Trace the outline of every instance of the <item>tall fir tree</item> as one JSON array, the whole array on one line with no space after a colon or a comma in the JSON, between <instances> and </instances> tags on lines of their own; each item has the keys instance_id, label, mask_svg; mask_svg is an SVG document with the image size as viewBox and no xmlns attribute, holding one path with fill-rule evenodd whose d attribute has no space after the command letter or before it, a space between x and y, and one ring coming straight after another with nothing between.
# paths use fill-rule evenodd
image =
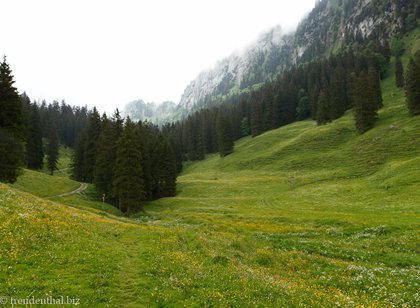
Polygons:
<instances>
[{"instance_id":1,"label":"tall fir tree","mask_svg":"<svg viewBox=\"0 0 420 308\"><path fill-rule=\"evenodd\" d=\"M396 86L399 88L403 88L404 86L404 74L402 62L400 58L401 57L396 57L395 62L395 78Z\"/></svg>"},{"instance_id":2,"label":"tall fir tree","mask_svg":"<svg viewBox=\"0 0 420 308\"><path fill-rule=\"evenodd\" d=\"M86 133L87 132L83 131L77 136L75 143L74 149L72 157L71 167L72 171L72 178L78 181L85 181L85 179L84 174L85 176L84 167L84 157L86 138Z\"/></svg>"},{"instance_id":3,"label":"tall fir tree","mask_svg":"<svg viewBox=\"0 0 420 308\"><path fill-rule=\"evenodd\" d=\"M3 61L0 65L0 127L7 130L15 137L21 140L25 139L24 138L24 128L22 114L22 105L17 90L14 86L15 82L13 78L12 72L9 65L6 60L6 57L4 57Z\"/></svg>"},{"instance_id":4,"label":"tall fir tree","mask_svg":"<svg viewBox=\"0 0 420 308\"><path fill-rule=\"evenodd\" d=\"M321 125L326 124L331 121L329 115L330 109L329 100L327 95L325 92L325 90L321 90L318 97L317 106L316 120L318 125Z\"/></svg>"},{"instance_id":5,"label":"tall fir tree","mask_svg":"<svg viewBox=\"0 0 420 308\"><path fill-rule=\"evenodd\" d=\"M233 152L233 140L231 124L229 118L225 115L220 112L219 113L217 120L217 127L218 145L220 157L224 157Z\"/></svg>"},{"instance_id":6,"label":"tall fir tree","mask_svg":"<svg viewBox=\"0 0 420 308\"><path fill-rule=\"evenodd\" d=\"M420 115L420 52L417 52L414 56L410 58L407 68L405 78L405 86L407 105L410 115L414 116L416 115Z\"/></svg>"},{"instance_id":7,"label":"tall fir tree","mask_svg":"<svg viewBox=\"0 0 420 308\"><path fill-rule=\"evenodd\" d=\"M28 123L26 141L26 159L27 167L33 169L41 169L43 165L43 160L44 156L42 138L42 128L41 119L38 107L36 103L30 104L28 119Z\"/></svg>"},{"instance_id":8,"label":"tall fir tree","mask_svg":"<svg viewBox=\"0 0 420 308\"><path fill-rule=\"evenodd\" d=\"M56 122L57 121L53 120L49 130L47 148L46 146L47 163L47 167L51 175L53 175L54 171L58 169L57 167L59 155L59 136L57 128Z\"/></svg>"},{"instance_id":9,"label":"tall fir tree","mask_svg":"<svg viewBox=\"0 0 420 308\"><path fill-rule=\"evenodd\" d=\"M376 106L376 110L378 110L383 107L383 103L381 86L380 81L380 74L379 70L377 66L376 60L372 60L370 57L369 61L368 72L367 76L370 90L368 91L371 95L370 98L374 103Z\"/></svg>"},{"instance_id":10,"label":"tall fir tree","mask_svg":"<svg viewBox=\"0 0 420 308\"><path fill-rule=\"evenodd\" d=\"M359 75L356 81L356 88L354 92L355 96L353 100L354 104L353 109L354 116L356 129L357 129L359 133L363 133L372 128L377 118L377 111L378 107L377 102L375 98L376 97L375 90L372 86L372 82L369 82L369 77L366 72L362 71Z\"/></svg>"},{"instance_id":11,"label":"tall fir tree","mask_svg":"<svg viewBox=\"0 0 420 308\"><path fill-rule=\"evenodd\" d=\"M23 145L24 133L22 113L22 107L17 90L14 86L15 81L5 56L2 63L0 63L0 181L13 183L16 180L24 160L24 149Z\"/></svg>"},{"instance_id":12,"label":"tall fir tree","mask_svg":"<svg viewBox=\"0 0 420 308\"><path fill-rule=\"evenodd\" d=\"M105 194L105 199L112 202L113 197L112 192L112 182L115 164L116 160L117 144L116 140L118 140L121 134L123 123L117 108L112 119L107 119L104 115L101 126L101 133L99 137L98 145L95 163L93 183L94 183L101 193Z\"/></svg>"},{"instance_id":13,"label":"tall fir tree","mask_svg":"<svg viewBox=\"0 0 420 308\"><path fill-rule=\"evenodd\" d=\"M243 117L240 124L241 133L241 137L249 136L251 132L250 125L249 121L247 117Z\"/></svg>"},{"instance_id":14,"label":"tall fir tree","mask_svg":"<svg viewBox=\"0 0 420 308\"><path fill-rule=\"evenodd\" d=\"M251 98L251 132L253 137L260 135L264 130L263 127L263 108L258 96L254 93Z\"/></svg>"},{"instance_id":15,"label":"tall fir tree","mask_svg":"<svg viewBox=\"0 0 420 308\"><path fill-rule=\"evenodd\" d=\"M127 119L123 131L118 141L117 150L116 162L114 170L114 174L113 185L114 193L118 200L119 208L129 214L138 209L141 209L141 202L145 197L141 150L139 142L137 142L136 129L134 124L128 117Z\"/></svg>"},{"instance_id":16,"label":"tall fir tree","mask_svg":"<svg viewBox=\"0 0 420 308\"><path fill-rule=\"evenodd\" d=\"M101 121L100 116L96 108L93 108L88 117L88 121L86 131L84 148L83 167L83 181L90 183L93 181L94 169L97 151L97 147L101 130Z\"/></svg>"},{"instance_id":17,"label":"tall fir tree","mask_svg":"<svg viewBox=\"0 0 420 308\"><path fill-rule=\"evenodd\" d=\"M333 71L331 75L329 86L329 98L330 102L329 115L329 120L333 120L338 118L342 116L346 109L347 102L346 98L347 96L346 92L345 75L345 70L341 65L336 67Z\"/></svg>"},{"instance_id":18,"label":"tall fir tree","mask_svg":"<svg viewBox=\"0 0 420 308\"><path fill-rule=\"evenodd\" d=\"M150 158L154 161L153 168L152 172L154 181L153 193L152 197L156 198L174 196L176 192L176 169L174 155L168 143L163 136L159 134L156 139L154 155L155 156Z\"/></svg>"},{"instance_id":19,"label":"tall fir tree","mask_svg":"<svg viewBox=\"0 0 420 308\"><path fill-rule=\"evenodd\" d=\"M298 106L296 111L297 113L297 119L299 120L303 120L309 117L310 113L310 103L308 95L305 89L300 89L298 93Z\"/></svg>"}]
</instances>

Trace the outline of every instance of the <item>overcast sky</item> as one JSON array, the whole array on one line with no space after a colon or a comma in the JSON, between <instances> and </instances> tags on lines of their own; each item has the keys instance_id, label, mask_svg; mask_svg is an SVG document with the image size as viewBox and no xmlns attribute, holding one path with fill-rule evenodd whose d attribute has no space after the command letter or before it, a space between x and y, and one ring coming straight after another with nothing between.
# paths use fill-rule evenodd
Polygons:
<instances>
[{"instance_id":1,"label":"overcast sky","mask_svg":"<svg viewBox=\"0 0 420 308\"><path fill-rule=\"evenodd\" d=\"M112 112L116 107L122 108L125 103L137 99L160 102L168 99L178 103L185 87L203 70L212 67L216 61L252 43L263 32L278 24L286 31L292 30L304 15L310 11L316 0L294 0L290 1L272 0L139 0L0 0L0 55L6 55L14 73L17 87L20 92L26 91L31 99L44 99L48 101L65 99L70 104L96 106L102 111Z\"/></svg>"}]
</instances>

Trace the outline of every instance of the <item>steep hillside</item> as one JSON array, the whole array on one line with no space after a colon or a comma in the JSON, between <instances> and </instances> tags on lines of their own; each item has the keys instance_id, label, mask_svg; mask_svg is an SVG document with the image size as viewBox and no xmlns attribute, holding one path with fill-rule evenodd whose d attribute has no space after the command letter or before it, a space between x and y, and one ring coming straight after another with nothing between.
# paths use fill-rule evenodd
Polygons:
<instances>
[{"instance_id":1,"label":"steep hillside","mask_svg":"<svg viewBox=\"0 0 420 308\"><path fill-rule=\"evenodd\" d=\"M323 0L318 2L311 12L300 24L294 33L284 35L278 26L261 36L257 42L249 47L241 54L235 54L220 61L210 70L203 72L186 87L180 102L180 108L190 112L220 102L224 96L234 94L257 85L272 76L296 64L308 61L327 55L343 46L355 43L365 43L367 39L383 41L400 32L405 33L417 27L420 9L420 5L414 0L405 1L379 0Z\"/></svg>"}]
</instances>

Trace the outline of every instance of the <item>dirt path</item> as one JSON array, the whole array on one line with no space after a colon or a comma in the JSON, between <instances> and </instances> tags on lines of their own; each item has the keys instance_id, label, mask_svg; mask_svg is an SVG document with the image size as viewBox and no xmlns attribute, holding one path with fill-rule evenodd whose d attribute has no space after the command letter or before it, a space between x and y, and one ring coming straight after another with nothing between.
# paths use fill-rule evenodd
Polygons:
<instances>
[{"instance_id":1,"label":"dirt path","mask_svg":"<svg viewBox=\"0 0 420 308\"><path fill-rule=\"evenodd\" d=\"M85 190L88 186L88 184L86 183L80 183L80 187L73 191L69 192L54 196L52 197L62 197L71 195L79 193Z\"/></svg>"}]
</instances>

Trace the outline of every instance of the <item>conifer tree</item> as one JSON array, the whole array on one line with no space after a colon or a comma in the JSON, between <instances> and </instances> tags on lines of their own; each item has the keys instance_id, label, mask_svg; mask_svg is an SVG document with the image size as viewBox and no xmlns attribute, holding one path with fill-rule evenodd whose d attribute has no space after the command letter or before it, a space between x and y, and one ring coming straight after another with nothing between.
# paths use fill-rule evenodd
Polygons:
<instances>
[{"instance_id":1,"label":"conifer tree","mask_svg":"<svg viewBox=\"0 0 420 308\"><path fill-rule=\"evenodd\" d=\"M22 142L17 138L12 135L7 129L0 128L0 182L11 183L15 182L17 178L20 173L20 167L22 164L24 159L23 154L24 153L23 148Z\"/></svg>"},{"instance_id":2,"label":"conifer tree","mask_svg":"<svg viewBox=\"0 0 420 308\"><path fill-rule=\"evenodd\" d=\"M112 200L112 181L116 159L117 145L117 140L119 139L122 129L123 122L117 109L111 121L104 116L101 125L101 133L99 137L95 163L93 183L94 183L101 193L105 194L105 198L108 200Z\"/></svg>"},{"instance_id":3,"label":"conifer tree","mask_svg":"<svg viewBox=\"0 0 420 308\"><path fill-rule=\"evenodd\" d=\"M371 58L370 58L369 62L367 79L368 78L369 85L368 87L370 88L369 93L371 100L375 103L376 107L376 111L383 107L383 103L381 87L380 80L380 73L378 68L374 61L376 61Z\"/></svg>"},{"instance_id":4,"label":"conifer tree","mask_svg":"<svg viewBox=\"0 0 420 308\"><path fill-rule=\"evenodd\" d=\"M136 133L135 125L128 117L127 119L123 131L118 141L117 148L116 164L114 170L113 187L115 195L118 199L119 208L129 214L135 210L140 208L141 202L145 197L141 150Z\"/></svg>"},{"instance_id":5,"label":"conifer tree","mask_svg":"<svg viewBox=\"0 0 420 308\"><path fill-rule=\"evenodd\" d=\"M417 52L414 57L410 58L409 63L407 67L405 78L405 87L407 103L410 115L414 116L416 115L420 115L420 52Z\"/></svg>"},{"instance_id":6,"label":"conifer tree","mask_svg":"<svg viewBox=\"0 0 420 308\"><path fill-rule=\"evenodd\" d=\"M324 90L321 90L319 94L317 105L317 109L316 120L318 125L321 125L326 124L330 122L329 113L329 109L330 107L328 98Z\"/></svg>"},{"instance_id":7,"label":"conifer tree","mask_svg":"<svg viewBox=\"0 0 420 308\"><path fill-rule=\"evenodd\" d=\"M176 192L176 171L175 160L174 155L167 141L163 137L162 135L159 135L157 139L157 145L158 151L155 158L157 162L153 171L155 180L155 184L154 195L155 198L164 197L174 196Z\"/></svg>"},{"instance_id":8,"label":"conifer tree","mask_svg":"<svg viewBox=\"0 0 420 308\"><path fill-rule=\"evenodd\" d=\"M244 117L241 121L240 127L241 129L241 137L248 136L249 136L251 132L250 127L249 121L247 117Z\"/></svg>"},{"instance_id":9,"label":"conifer tree","mask_svg":"<svg viewBox=\"0 0 420 308\"><path fill-rule=\"evenodd\" d=\"M83 163L85 147L86 138L86 134L84 130L77 136L73 153L71 166L72 170L72 176L75 180L80 181L85 181L85 176L84 178L85 173L83 167L84 169L84 163Z\"/></svg>"},{"instance_id":10,"label":"conifer tree","mask_svg":"<svg viewBox=\"0 0 420 308\"><path fill-rule=\"evenodd\" d=\"M5 182L12 182L16 181L18 175L24 159L24 150L22 142L24 138L24 134L21 104L17 90L13 85L14 83L12 72L6 60L5 56L0 66L0 181Z\"/></svg>"},{"instance_id":11,"label":"conifer tree","mask_svg":"<svg viewBox=\"0 0 420 308\"><path fill-rule=\"evenodd\" d=\"M233 139L231 125L229 118L225 115L220 112L219 113L217 120L217 127L218 145L220 157L224 157L233 152Z\"/></svg>"},{"instance_id":12,"label":"conifer tree","mask_svg":"<svg viewBox=\"0 0 420 308\"><path fill-rule=\"evenodd\" d=\"M144 183L145 199L152 199L154 196L154 190L156 186L156 181L154 175L154 169L159 163L155 161L159 150L157 145L153 127L151 123L145 122L137 122L137 134L138 142L140 146L142 158L142 167Z\"/></svg>"},{"instance_id":13,"label":"conifer tree","mask_svg":"<svg viewBox=\"0 0 420 308\"><path fill-rule=\"evenodd\" d=\"M374 90L371 86L372 83L369 82L369 78L367 73L362 71L355 82L356 86L354 93L355 96L353 101L354 103L353 110L356 128L359 133L363 133L372 128L377 118L377 102L375 99L375 95Z\"/></svg>"},{"instance_id":14,"label":"conifer tree","mask_svg":"<svg viewBox=\"0 0 420 308\"><path fill-rule=\"evenodd\" d=\"M395 79L396 85L399 89L400 88L404 87L404 75L402 62L400 58L401 57L396 57L395 62Z\"/></svg>"},{"instance_id":15,"label":"conifer tree","mask_svg":"<svg viewBox=\"0 0 420 308\"><path fill-rule=\"evenodd\" d=\"M42 168L43 164L43 156L44 158L42 139L42 127L39 109L36 103L30 104L28 119L28 123L26 141L26 159L27 167L33 169L38 169Z\"/></svg>"},{"instance_id":16,"label":"conifer tree","mask_svg":"<svg viewBox=\"0 0 420 308\"><path fill-rule=\"evenodd\" d=\"M263 132L263 115L262 104L258 101L258 97L255 93L252 95L251 102L251 132L253 137L257 136Z\"/></svg>"},{"instance_id":17,"label":"conifer tree","mask_svg":"<svg viewBox=\"0 0 420 308\"><path fill-rule=\"evenodd\" d=\"M48 137L48 142L46 150L47 160L47 167L50 172L51 175L53 175L54 171L58 169L57 166L59 154L59 137L57 129L56 121L54 120L50 126L50 129Z\"/></svg>"},{"instance_id":18,"label":"conifer tree","mask_svg":"<svg viewBox=\"0 0 420 308\"><path fill-rule=\"evenodd\" d=\"M171 196L175 196L176 192L176 184L177 174L175 156L172 149L167 141L163 139L162 156L162 162L161 166L164 171L163 176L163 196L167 197Z\"/></svg>"},{"instance_id":19,"label":"conifer tree","mask_svg":"<svg viewBox=\"0 0 420 308\"><path fill-rule=\"evenodd\" d=\"M6 61L6 57L4 57L3 61L0 65L0 127L7 130L15 137L21 140L25 139L24 138L24 133L22 113L22 106L17 90L14 86L15 81L13 79L13 75L8 63Z\"/></svg>"},{"instance_id":20,"label":"conifer tree","mask_svg":"<svg viewBox=\"0 0 420 308\"><path fill-rule=\"evenodd\" d=\"M310 105L309 98L307 93L304 89L300 89L298 93L298 106L296 112L297 110L297 119L299 120L303 120L310 116Z\"/></svg>"},{"instance_id":21,"label":"conifer tree","mask_svg":"<svg viewBox=\"0 0 420 308\"><path fill-rule=\"evenodd\" d=\"M330 104L329 113L329 120L333 120L338 118L342 116L346 109L347 102L346 98L347 96L346 92L345 77L345 71L343 67L339 66L333 70L331 76L329 86L329 100Z\"/></svg>"},{"instance_id":22,"label":"conifer tree","mask_svg":"<svg viewBox=\"0 0 420 308\"><path fill-rule=\"evenodd\" d=\"M93 180L93 175L96 157L97 152L97 148L99 137L101 130L101 121L100 116L96 108L93 108L89 115L88 120L85 138L83 164L83 177L85 182L91 183Z\"/></svg>"}]
</instances>

